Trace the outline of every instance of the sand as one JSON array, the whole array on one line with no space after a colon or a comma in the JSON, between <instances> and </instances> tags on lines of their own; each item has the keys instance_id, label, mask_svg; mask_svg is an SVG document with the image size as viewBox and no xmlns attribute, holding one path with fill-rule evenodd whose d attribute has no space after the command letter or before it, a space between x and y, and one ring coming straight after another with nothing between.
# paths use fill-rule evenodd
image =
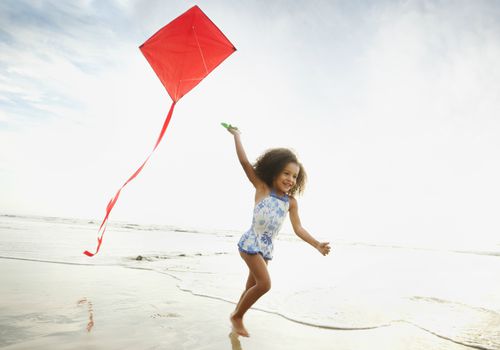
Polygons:
<instances>
[{"instance_id":1,"label":"sand","mask_svg":"<svg viewBox=\"0 0 500 350\"><path fill-rule=\"evenodd\" d=\"M251 334L251 338L243 338L232 335L228 316L234 307L231 303L193 295L178 289L174 278L157 272L113 266L96 266L74 265L7 259L1 259L0 272L2 276L0 318L0 347L7 349L250 349L354 349L358 350L391 349L466 349L464 347L436 337L405 324L365 331L343 331L324 329L302 325L286 320L279 316L256 310L250 310L246 318L246 324Z\"/></svg>"}]
</instances>

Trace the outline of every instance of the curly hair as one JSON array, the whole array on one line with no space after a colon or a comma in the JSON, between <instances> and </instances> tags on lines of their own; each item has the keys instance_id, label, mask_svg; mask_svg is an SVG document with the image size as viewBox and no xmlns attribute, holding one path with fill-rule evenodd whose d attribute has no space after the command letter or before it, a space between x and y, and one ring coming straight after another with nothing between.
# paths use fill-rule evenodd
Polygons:
<instances>
[{"instance_id":1,"label":"curly hair","mask_svg":"<svg viewBox=\"0 0 500 350\"><path fill-rule=\"evenodd\" d=\"M275 148L266 151L259 157L257 159L253 166L258 177L263 181L271 188L273 187L273 183L275 179L289 163L296 163L299 167L299 173L296 180L296 184L290 190L288 194L293 196L295 194L303 194L307 177L304 167L298 160L297 156L290 150L286 148Z\"/></svg>"}]
</instances>

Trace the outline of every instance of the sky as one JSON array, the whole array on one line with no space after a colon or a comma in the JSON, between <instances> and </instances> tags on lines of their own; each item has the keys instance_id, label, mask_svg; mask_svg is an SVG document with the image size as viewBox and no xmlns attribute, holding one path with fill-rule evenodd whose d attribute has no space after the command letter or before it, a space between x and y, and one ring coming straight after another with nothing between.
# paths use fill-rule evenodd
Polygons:
<instances>
[{"instance_id":1,"label":"sky","mask_svg":"<svg viewBox=\"0 0 500 350\"><path fill-rule=\"evenodd\" d=\"M317 239L438 245L446 244L499 245L500 177L500 1L221 1L120 1L0 1L0 213L55 216L102 220L109 200L150 153L172 101L137 47L160 28L197 3L239 49L178 103L167 133L142 173L123 190L109 221L164 224L196 228L246 230L251 222L253 190L238 163L231 136L219 125L223 121L239 126L248 157L252 160L271 147L290 147L296 151L310 178L304 195L298 199L302 223ZM283 231L292 232L289 222Z\"/></svg>"}]
</instances>

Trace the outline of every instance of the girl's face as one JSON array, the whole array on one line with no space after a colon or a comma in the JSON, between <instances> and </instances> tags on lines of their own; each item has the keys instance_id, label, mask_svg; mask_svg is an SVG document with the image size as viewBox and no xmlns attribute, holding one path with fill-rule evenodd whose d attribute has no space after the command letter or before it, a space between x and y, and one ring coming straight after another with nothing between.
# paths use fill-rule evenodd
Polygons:
<instances>
[{"instance_id":1,"label":"girl's face","mask_svg":"<svg viewBox=\"0 0 500 350\"><path fill-rule=\"evenodd\" d=\"M279 195L283 195L291 190L295 186L298 175L300 170L299 165L293 162L289 162L284 168L278 175L273 182L274 188L278 193Z\"/></svg>"}]
</instances>

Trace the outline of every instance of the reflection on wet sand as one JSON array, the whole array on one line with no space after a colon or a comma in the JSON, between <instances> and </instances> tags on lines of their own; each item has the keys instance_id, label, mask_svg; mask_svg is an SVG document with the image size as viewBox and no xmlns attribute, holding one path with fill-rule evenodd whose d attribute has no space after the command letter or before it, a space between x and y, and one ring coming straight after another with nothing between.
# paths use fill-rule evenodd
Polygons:
<instances>
[{"instance_id":1,"label":"reflection on wet sand","mask_svg":"<svg viewBox=\"0 0 500 350\"><path fill-rule=\"evenodd\" d=\"M88 306L89 321L86 328L89 333L92 329L94 325L93 312L93 305L91 301L86 298L80 299L77 303L78 306L83 306L81 305L87 304Z\"/></svg>"},{"instance_id":2,"label":"reflection on wet sand","mask_svg":"<svg viewBox=\"0 0 500 350\"><path fill-rule=\"evenodd\" d=\"M242 350L241 344L239 340L239 335L232 331L229 335L230 340L231 342L232 350Z\"/></svg>"}]
</instances>

